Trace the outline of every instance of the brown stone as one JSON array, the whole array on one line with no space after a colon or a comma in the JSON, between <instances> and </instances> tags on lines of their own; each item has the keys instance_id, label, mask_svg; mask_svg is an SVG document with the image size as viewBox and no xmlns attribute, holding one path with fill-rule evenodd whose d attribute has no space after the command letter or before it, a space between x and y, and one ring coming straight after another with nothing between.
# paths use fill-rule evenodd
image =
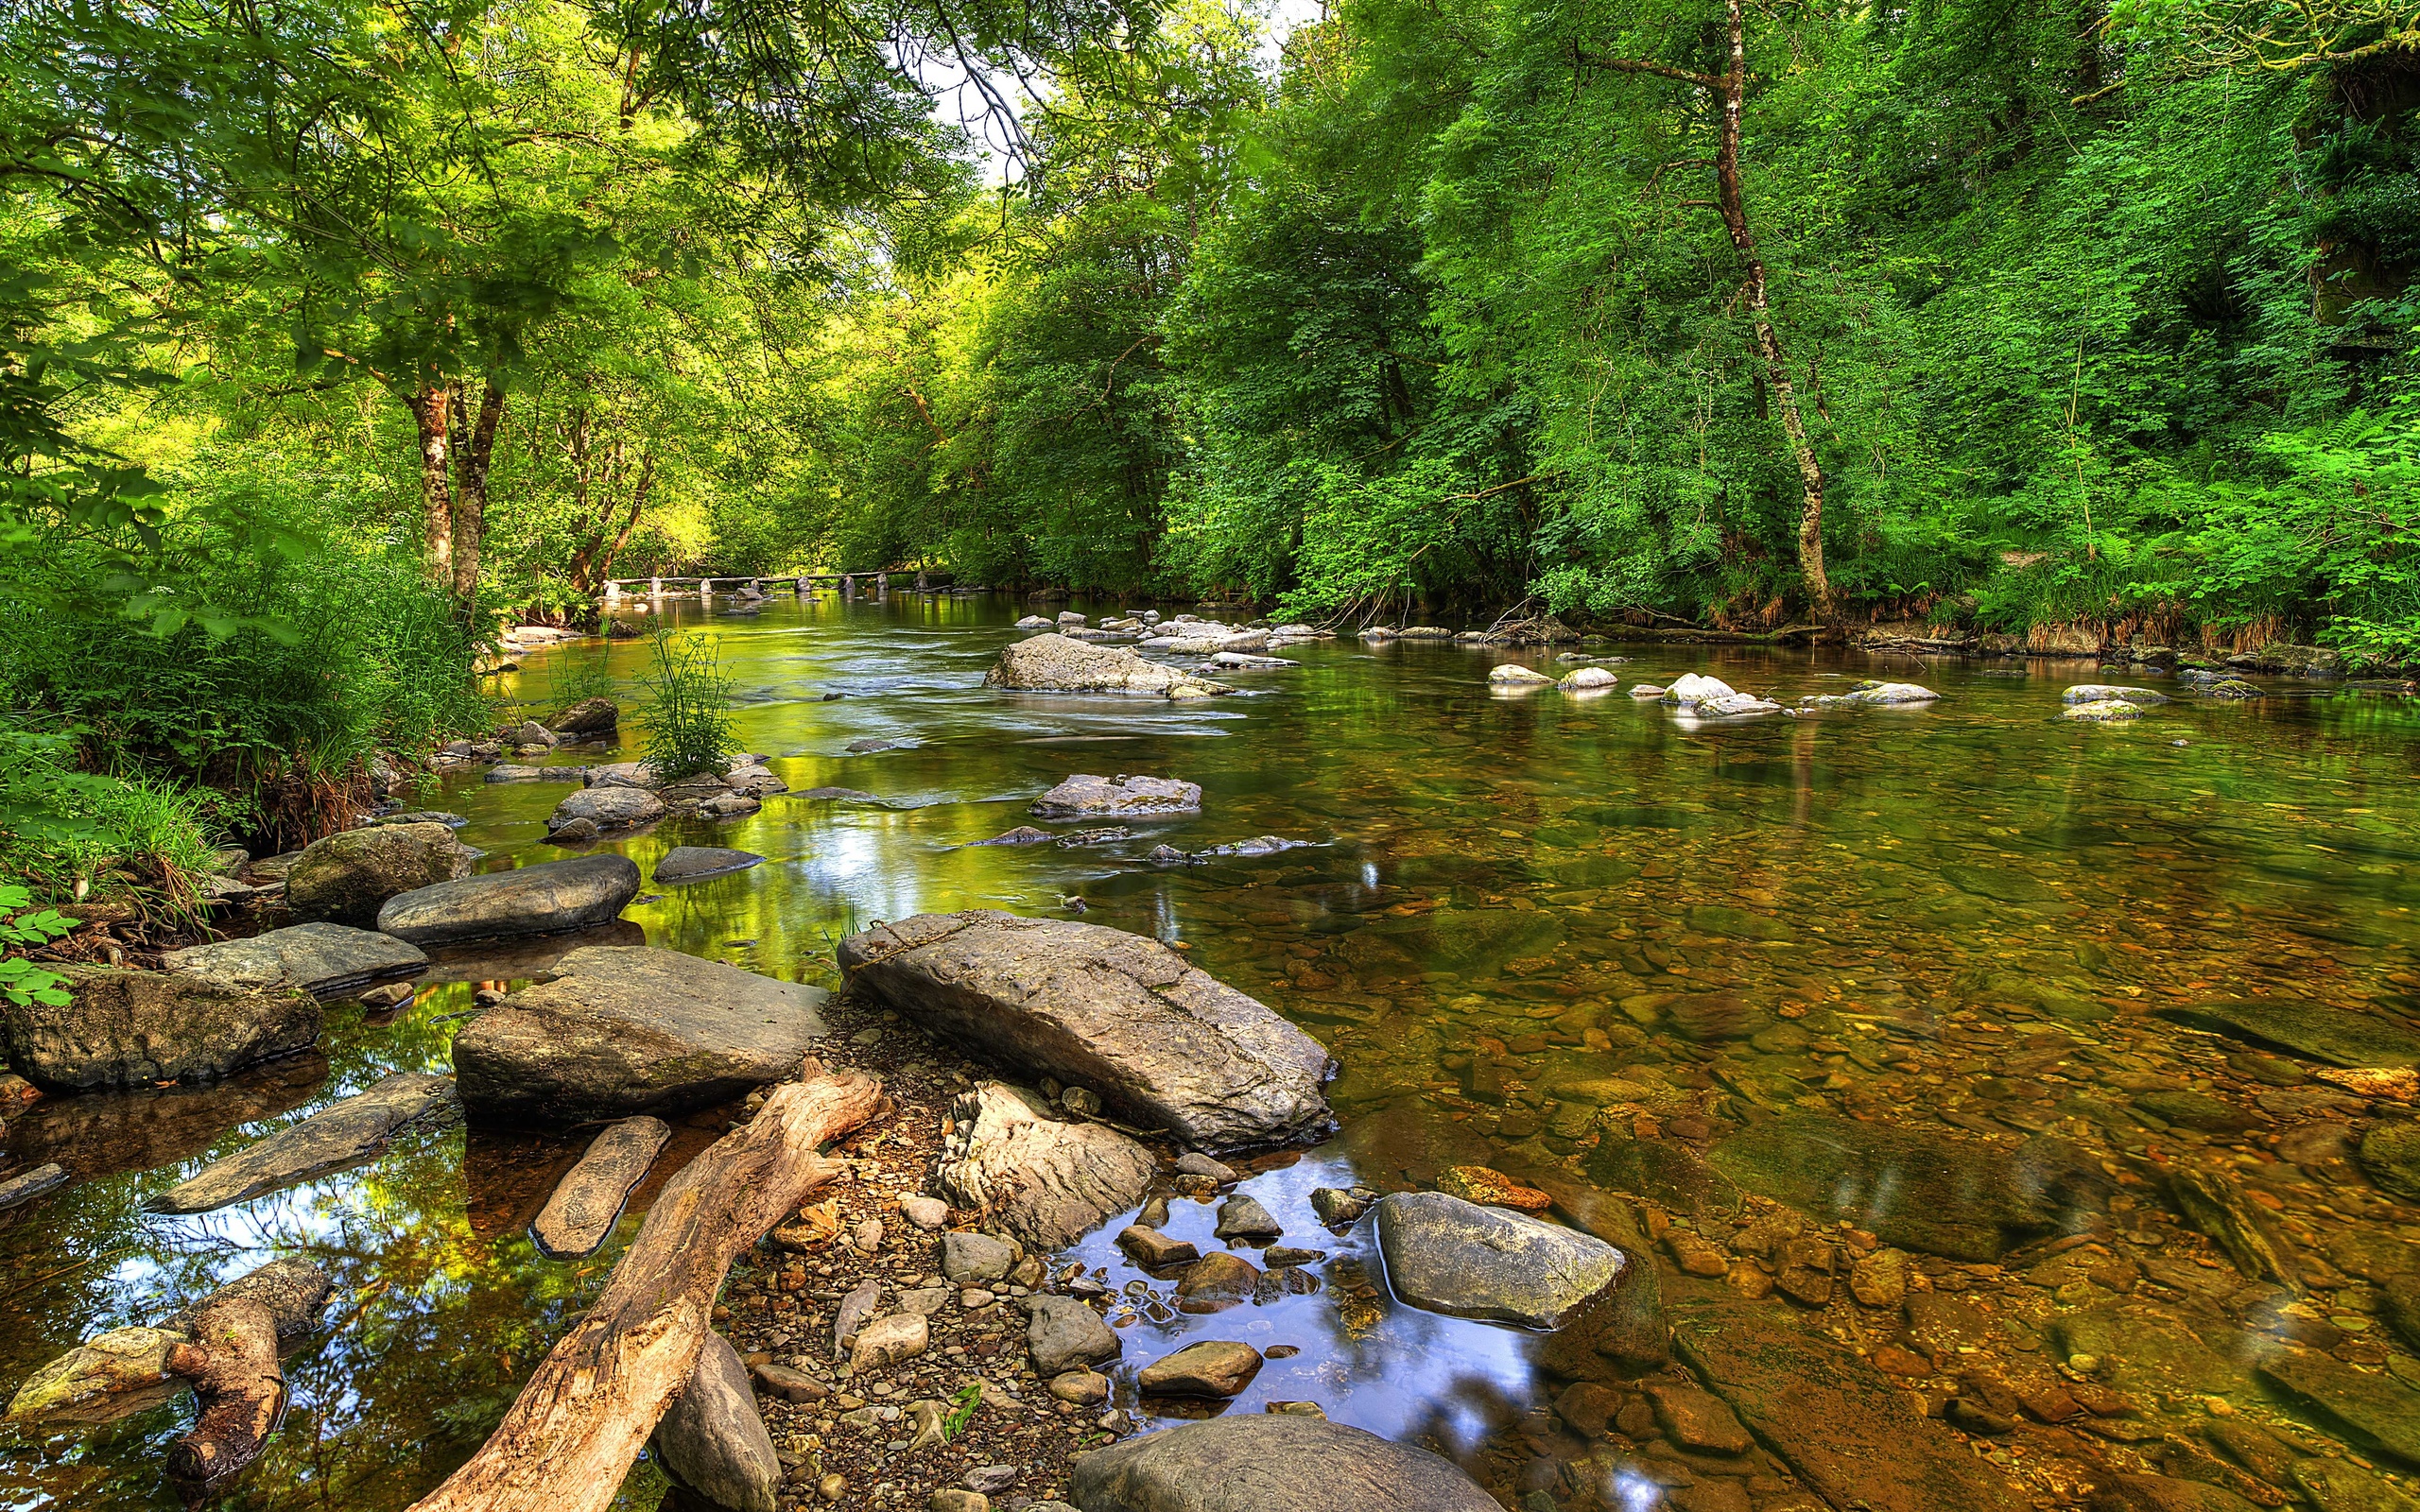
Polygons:
<instances>
[{"instance_id":1,"label":"brown stone","mask_svg":"<svg viewBox=\"0 0 2420 1512\"><path fill-rule=\"evenodd\" d=\"M751 1373L765 1390L788 1401L804 1403L820 1400L829 1395L829 1387L800 1371L769 1362L751 1364Z\"/></svg>"},{"instance_id":2,"label":"brown stone","mask_svg":"<svg viewBox=\"0 0 2420 1512\"><path fill-rule=\"evenodd\" d=\"M1741 1454L1753 1447L1754 1439L1723 1400L1697 1387L1651 1383L1644 1388L1658 1422L1673 1442L1684 1448L1723 1454Z\"/></svg>"},{"instance_id":3,"label":"brown stone","mask_svg":"<svg viewBox=\"0 0 2420 1512\"><path fill-rule=\"evenodd\" d=\"M1179 1310L1190 1313L1213 1313L1251 1298L1261 1274L1257 1267L1231 1253L1219 1250L1201 1258L1187 1268L1177 1288Z\"/></svg>"},{"instance_id":4,"label":"brown stone","mask_svg":"<svg viewBox=\"0 0 2420 1512\"><path fill-rule=\"evenodd\" d=\"M1503 1173L1488 1166L1448 1166L1436 1182L1436 1190L1485 1206L1500 1207L1531 1213L1542 1213L1552 1208L1553 1200L1547 1193L1522 1184Z\"/></svg>"},{"instance_id":5,"label":"brown stone","mask_svg":"<svg viewBox=\"0 0 2420 1512\"><path fill-rule=\"evenodd\" d=\"M1189 1345L1141 1369L1136 1380L1139 1389L1147 1395L1232 1398L1248 1386L1264 1363L1261 1354L1251 1346L1236 1341L1209 1340Z\"/></svg>"},{"instance_id":6,"label":"brown stone","mask_svg":"<svg viewBox=\"0 0 2420 1512\"><path fill-rule=\"evenodd\" d=\"M1171 1239L1154 1228L1134 1225L1127 1228L1118 1234L1117 1243L1141 1267L1154 1268L1190 1263L1200 1259L1199 1249L1192 1243Z\"/></svg>"}]
</instances>

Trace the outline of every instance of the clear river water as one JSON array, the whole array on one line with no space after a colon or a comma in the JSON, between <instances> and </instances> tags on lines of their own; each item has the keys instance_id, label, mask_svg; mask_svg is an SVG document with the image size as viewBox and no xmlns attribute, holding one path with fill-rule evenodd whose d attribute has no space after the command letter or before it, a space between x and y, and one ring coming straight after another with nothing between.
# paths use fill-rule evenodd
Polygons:
<instances>
[{"instance_id":1,"label":"clear river water","mask_svg":"<svg viewBox=\"0 0 2420 1512\"><path fill-rule=\"evenodd\" d=\"M1486 1164L1547 1188L1572 1215L1601 1191L1627 1191L1677 1307L1698 1288L1855 1352L2023 1496L2070 1505L2112 1468L2321 1503L2307 1460L2396 1477L2420 1445L2420 1380L2394 1305L2415 1270L2420 1195L2364 1138L2411 1120L2410 1080L2212 1029L2207 1004L2269 999L2407 1032L2420 1014L2420 711L2408 701L2274 679L2249 702L2174 701L2121 725L2062 722L2063 687L2120 678L2082 663L1963 662L1738 647L1598 646L1630 683L1700 671L1786 702L1883 676L1940 689L1927 706L1696 724L1625 696L1491 691L1494 662L1556 668L1553 652L1337 640L1285 649L1299 667L1236 674L1242 696L1195 702L1010 694L980 685L1024 607L1000 596L842 602L824 594L742 616L688 603L675 612L717 639L744 742L792 791L727 824L678 819L615 842L644 868L677 842L741 847L768 858L749 871L645 893L625 917L648 941L780 977L838 987L836 942L872 921L980 905L1151 934L1309 1031L1340 1061L1335 1137L1247 1188L1329 1252L1321 1291L1257 1310L1244 1337L1295 1343L1230 1411L1316 1399L1331 1418L1486 1460L1491 1488L1564 1506L1818 1507L1798 1481L1736 1482L1628 1418L1622 1441L1646 1469L1608 1480L1605 1445L1543 1411L1572 1378L1532 1334L1417 1312L1390 1297L1363 1230L1322 1235L1306 1203L1315 1185L1424 1186L1451 1165ZM293 1408L270 1453L222 1498L229 1507L402 1508L468 1455L600 1281L675 1159L661 1163L605 1252L563 1264L541 1257L521 1224L576 1144L454 1128L406 1137L374 1163L199 1217L149 1214L143 1203L220 1156L397 1070L444 1070L475 981L525 980L544 956L441 967L400 1012L333 1005L322 1050L213 1086L42 1101L9 1122L0 1177L57 1158L78 1179L0 1217L0 1393L91 1332L150 1319L279 1253L317 1256L338 1279L328 1327L289 1366ZM1966 1151L2055 1148L2098 1186L2026 1232L1996 1190L1949 1194L2010 1228L2001 1254L1926 1251L1924 1221L1878 1222L1824 1140L1843 1123ZM160 1455L193 1413L189 1398L99 1429L0 1428L0 1508L174 1507ZM1101 845L968 848L1021 823L1034 796L1073 772L1177 776L1203 786L1203 810ZM485 783L475 766L426 784L409 804L457 812L489 868L560 858L544 835L560 783ZM498 692L540 706L572 663L602 660L634 706L645 644L589 642L530 656ZM2242 1261L2168 1183L2175 1171L2204 1173L2281 1259L2282 1277ZM1145 859L1268 834L1310 844L1271 855L1173 868ZM1143 1297L1127 1324L1170 1339L1205 1325ZM1078 1250L1125 1286L1112 1225ZM1209 1211L1182 1205L1170 1231L1209 1246ZM2329 1362L2297 1389L2272 1364L2308 1355ZM621 1504L654 1507L664 1483L643 1468ZM1678 1258L1709 1246L1721 1276L1688 1277ZM699 1117L674 1149L693 1154L721 1125ZM2063 1382L2081 1415L2035 1400ZM802 799L828 785L873 800Z\"/></svg>"}]
</instances>

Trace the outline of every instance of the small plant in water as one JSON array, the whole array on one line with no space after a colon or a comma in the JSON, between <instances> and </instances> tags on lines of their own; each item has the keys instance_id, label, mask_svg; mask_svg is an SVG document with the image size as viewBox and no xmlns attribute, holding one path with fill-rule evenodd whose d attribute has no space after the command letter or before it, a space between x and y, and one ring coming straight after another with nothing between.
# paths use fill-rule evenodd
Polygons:
<instances>
[{"instance_id":1,"label":"small plant in water","mask_svg":"<svg viewBox=\"0 0 2420 1512\"><path fill-rule=\"evenodd\" d=\"M715 643L705 637L677 634L661 625L652 632L650 672L640 680L651 698L644 713L646 765L658 779L668 783L701 772L722 773L737 744L733 726L731 683L720 674Z\"/></svg>"}]
</instances>

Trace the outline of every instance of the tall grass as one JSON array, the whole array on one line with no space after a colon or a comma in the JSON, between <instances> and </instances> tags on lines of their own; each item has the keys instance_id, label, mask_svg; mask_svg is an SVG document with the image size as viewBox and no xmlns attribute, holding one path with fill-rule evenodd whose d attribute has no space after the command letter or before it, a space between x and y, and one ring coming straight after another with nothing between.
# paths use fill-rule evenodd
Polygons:
<instances>
[{"instance_id":1,"label":"tall grass","mask_svg":"<svg viewBox=\"0 0 2420 1512\"><path fill-rule=\"evenodd\" d=\"M703 772L721 773L738 747L732 714L732 684L720 672L715 641L700 634L678 634L659 623L650 640L650 672L641 680L650 698L644 714L646 764L660 780L667 782Z\"/></svg>"}]
</instances>

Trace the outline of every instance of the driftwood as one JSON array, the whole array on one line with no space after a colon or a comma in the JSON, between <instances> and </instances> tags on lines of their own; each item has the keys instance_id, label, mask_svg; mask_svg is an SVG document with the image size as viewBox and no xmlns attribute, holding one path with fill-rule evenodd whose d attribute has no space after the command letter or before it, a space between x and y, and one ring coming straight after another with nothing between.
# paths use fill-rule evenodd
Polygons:
<instances>
[{"instance_id":1,"label":"driftwood","mask_svg":"<svg viewBox=\"0 0 2420 1512\"><path fill-rule=\"evenodd\" d=\"M171 1448L168 1458L169 1473L181 1480L207 1485L218 1483L251 1462L263 1451L283 1416L287 1393L278 1359L276 1319L268 1307L257 1301L235 1297L209 1303L195 1314L193 1340L173 1346L168 1354L169 1370L191 1381L202 1409L193 1429Z\"/></svg>"},{"instance_id":2,"label":"driftwood","mask_svg":"<svg viewBox=\"0 0 2420 1512\"><path fill-rule=\"evenodd\" d=\"M859 1074L825 1074L810 1061L809 1079L776 1089L751 1123L709 1147L666 1185L595 1306L545 1357L485 1446L411 1512L598 1512L609 1506L662 1416L693 1373L710 1331L711 1308L732 1261L842 1169L817 1155L818 1146L868 1122L882 1105L879 1083Z\"/></svg>"}]
</instances>

